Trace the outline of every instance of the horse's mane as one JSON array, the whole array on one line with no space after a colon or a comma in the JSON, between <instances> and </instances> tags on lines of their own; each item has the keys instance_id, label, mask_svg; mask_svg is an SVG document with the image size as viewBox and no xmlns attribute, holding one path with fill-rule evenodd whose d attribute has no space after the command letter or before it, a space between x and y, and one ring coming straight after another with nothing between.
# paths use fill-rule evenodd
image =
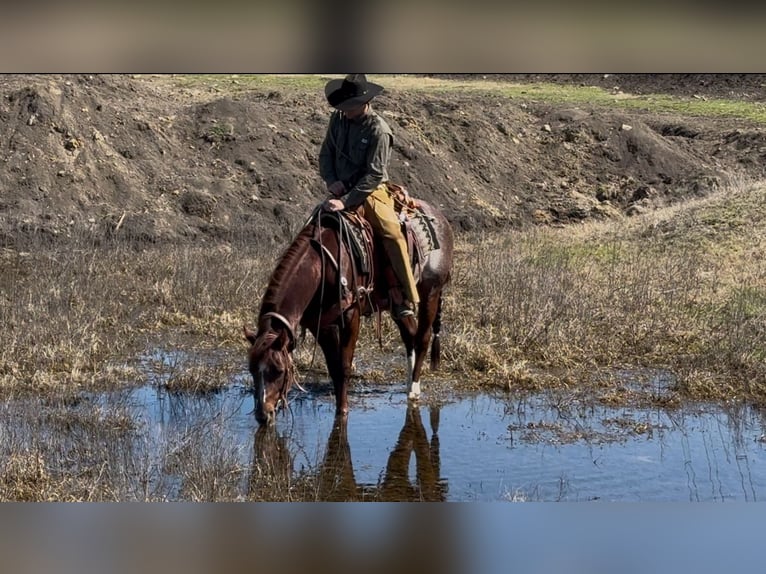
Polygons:
<instances>
[{"instance_id":1,"label":"horse's mane","mask_svg":"<svg viewBox=\"0 0 766 574\"><path fill-rule=\"evenodd\" d=\"M288 282L294 278L294 274L296 269L309 249L313 249L309 243L313 233L313 225L307 225L299 233L281 256L278 263L269 280L260 309L260 316L267 312L276 310L289 289Z\"/></svg>"}]
</instances>

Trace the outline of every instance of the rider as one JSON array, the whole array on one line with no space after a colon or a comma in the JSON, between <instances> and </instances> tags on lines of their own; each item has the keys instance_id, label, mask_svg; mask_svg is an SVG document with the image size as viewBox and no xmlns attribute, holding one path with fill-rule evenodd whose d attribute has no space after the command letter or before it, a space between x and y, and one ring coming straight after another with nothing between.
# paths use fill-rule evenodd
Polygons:
<instances>
[{"instance_id":1,"label":"rider","mask_svg":"<svg viewBox=\"0 0 766 574\"><path fill-rule=\"evenodd\" d=\"M321 147L319 158L320 175L326 184L331 197L324 202L323 209L330 211L352 210L363 204L365 218L369 221L375 233L381 238L395 275L401 285L403 294L392 288L392 312L398 319L413 315L419 299L409 259L406 244L394 206L394 201L388 189L388 165L393 145L393 137L390 127L371 107L370 101L382 91L384 87L367 81L365 74L349 74L343 79L330 80L325 87L325 94L329 104L338 110L332 113L326 135Z\"/></svg>"}]
</instances>

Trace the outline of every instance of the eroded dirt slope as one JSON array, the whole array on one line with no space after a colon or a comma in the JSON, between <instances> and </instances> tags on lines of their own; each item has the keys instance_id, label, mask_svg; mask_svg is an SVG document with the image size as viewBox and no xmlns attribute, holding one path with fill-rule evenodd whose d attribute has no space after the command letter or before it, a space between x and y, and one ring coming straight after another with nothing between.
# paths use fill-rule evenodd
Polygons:
<instances>
[{"instance_id":1,"label":"eroded dirt slope","mask_svg":"<svg viewBox=\"0 0 766 574\"><path fill-rule=\"evenodd\" d=\"M180 88L168 77L107 75L35 76L0 76L0 245L13 246L32 234L56 240L88 230L98 237L114 235L144 241L224 241L242 238L282 245L324 195L316 160L329 112L322 93L308 94L286 88L233 92ZM459 231L576 221L596 217L620 217L708 193L735 175L763 179L766 162L766 130L743 120L704 119L598 109L587 106L556 106L501 97L454 93L426 95L388 90L376 100L375 107L390 122L397 141L391 168L393 178L409 187L413 194L441 206ZM683 85L740 98L758 100L764 94L763 77L746 75L685 78L674 83L669 76L642 75L621 83L639 93L682 92ZM580 76L560 75L543 78L531 76L526 79L585 83Z\"/></svg>"}]
</instances>

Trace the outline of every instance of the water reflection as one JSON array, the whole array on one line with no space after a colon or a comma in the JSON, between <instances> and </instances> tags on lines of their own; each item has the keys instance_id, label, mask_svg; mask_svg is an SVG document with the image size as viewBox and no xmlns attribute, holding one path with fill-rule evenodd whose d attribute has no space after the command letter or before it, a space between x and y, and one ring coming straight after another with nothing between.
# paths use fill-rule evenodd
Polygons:
<instances>
[{"instance_id":1,"label":"water reflection","mask_svg":"<svg viewBox=\"0 0 766 574\"><path fill-rule=\"evenodd\" d=\"M375 483L358 480L355 474L350 444L347 418L335 419L325 447L323 456L316 466L305 471L298 479L310 480L315 490L316 499L323 501L416 501L437 502L447 500L447 481L441 476L438 432L439 422L439 407L428 407L431 436L430 441L418 406L408 405L404 412L404 424L388 457L386 467L379 480ZM260 428L255 432L253 462L248 494L252 498L264 497L264 489L274 498L292 487L295 462L290 450L288 436L272 428ZM414 455L414 476L410 473Z\"/></svg>"},{"instance_id":2,"label":"water reflection","mask_svg":"<svg viewBox=\"0 0 766 574\"><path fill-rule=\"evenodd\" d=\"M759 498L751 466L751 456L749 452L752 447L753 440L746 435L751 435L752 423L758 418L763 418L757 411L741 405L727 405L721 412L708 414L713 423L708 427L696 426L684 412L668 413L668 419L672 422L674 430L680 434L683 456L684 470L686 474L690 501L710 500L724 500L732 498L731 487L726 488L726 482L736 484L745 501L755 501ZM700 483L709 485L710 491L709 495L700 489ZM697 453L695 453L694 443L698 443ZM730 476L727 481L727 472Z\"/></svg>"},{"instance_id":3,"label":"water reflection","mask_svg":"<svg viewBox=\"0 0 766 574\"><path fill-rule=\"evenodd\" d=\"M508 409L511 448L519 451L525 461L532 461L537 470L534 477L539 481L530 489L524 485L518 486L522 499L545 500L657 500L722 501L733 500L756 501L766 496L766 458L763 439L764 411L742 403L722 406L699 405L673 410L655 409L592 407L585 409L577 407L563 409L546 405L546 400L524 400ZM555 453L563 459L557 494L553 478L549 473L547 483L539 479L557 466L550 456ZM533 458L548 458L543 465ZM527 476L520 469L516 476Z\"/></svg>"},{"instance_id":4,"label":"water reflection","mask_svg":"<svg viewBox=\"0 0 766 574\"><path fill-rule=\"evenodd\" d=\"M503 395L443 396L443 403L410 408L401 393L385 385L357 385L351 395L352 409L347 421L336 421L331 386L317 383L291 401L291 411L278 419L276 429L259 429L252 413L252 397L244 382L207 394L171 393L157 383L102 401L123 405L127 402L137 426L137 445L156 498L174 499L180 491L173 486L198 480L198 467L231 469L241 483L239 498L252 500L519 501L696 501L763 500L766 496L766 413L749 405L700 405L677 409L611 407L572 393L563 395L545 394L522 398ZM199 492L211 492L209 484L201 484ZM216 484L222 479L204 474Z\"/></svg>"},{"instance_id":5,"label":"water reflection","mask_svg":"<svg viewBox=\"0 0 766 574\"><path fill-rule=\"evenodd\" d=\"M318 467L317 478L319 499L325 501L349 501L365 499L364 488L357 484L355 479L348 436L347 418L335 420L328 440L324 458Z\"/></svg>"},{"instance_id":6,"label":"water reflection","mask_svg":"<svg viewBox=\"0 0 766 574\"><path fill-rule=\"evenodd\" d=\"M280 493L285 500L289 499L289 490L292 482L293 472L293 457L285 437L277 433L273 428L265 427L259 427L254 434L253 447L253 461L247 485L247 499L269 498L279 500ZM265 497L264 493L271 493Z\"/></svg>"},{"instance_id":7,"label":"water reflection","mask_svg":"<svg viewBox=\"0 0 766 574\"><path fill-rule=\"evenodd\" d=\"M429 408L432 437L429 442L421 417L419 408L410 406L406 410L405 423L399 435L396 445L389 458L385 476L380 489L381 499L385 501L446 501L447 483L440 477L440 461L438 427L439 423L439 407ZM409 476L410 457L414 451L416 465L416 482L411 482Z\"/></svg>"}]
</instances>

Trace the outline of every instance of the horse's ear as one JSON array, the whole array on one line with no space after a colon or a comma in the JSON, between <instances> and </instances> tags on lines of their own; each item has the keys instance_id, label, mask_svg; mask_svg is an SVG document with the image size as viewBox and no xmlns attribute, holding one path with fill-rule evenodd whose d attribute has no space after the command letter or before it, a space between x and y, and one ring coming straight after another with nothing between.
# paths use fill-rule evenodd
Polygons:
<instances>
[{"instance_id":1,"label":"horse's ear","mask_svg":"<svg viewBox=\"0 0 766 574\"><path fill-rule=\"evenodd\" d=\"M256 334L255 332L251 330L245 325L243 328L244 333L245 337L250 343L251 345L255 343L256 338Z\"/></svg>"}]
</instances>

